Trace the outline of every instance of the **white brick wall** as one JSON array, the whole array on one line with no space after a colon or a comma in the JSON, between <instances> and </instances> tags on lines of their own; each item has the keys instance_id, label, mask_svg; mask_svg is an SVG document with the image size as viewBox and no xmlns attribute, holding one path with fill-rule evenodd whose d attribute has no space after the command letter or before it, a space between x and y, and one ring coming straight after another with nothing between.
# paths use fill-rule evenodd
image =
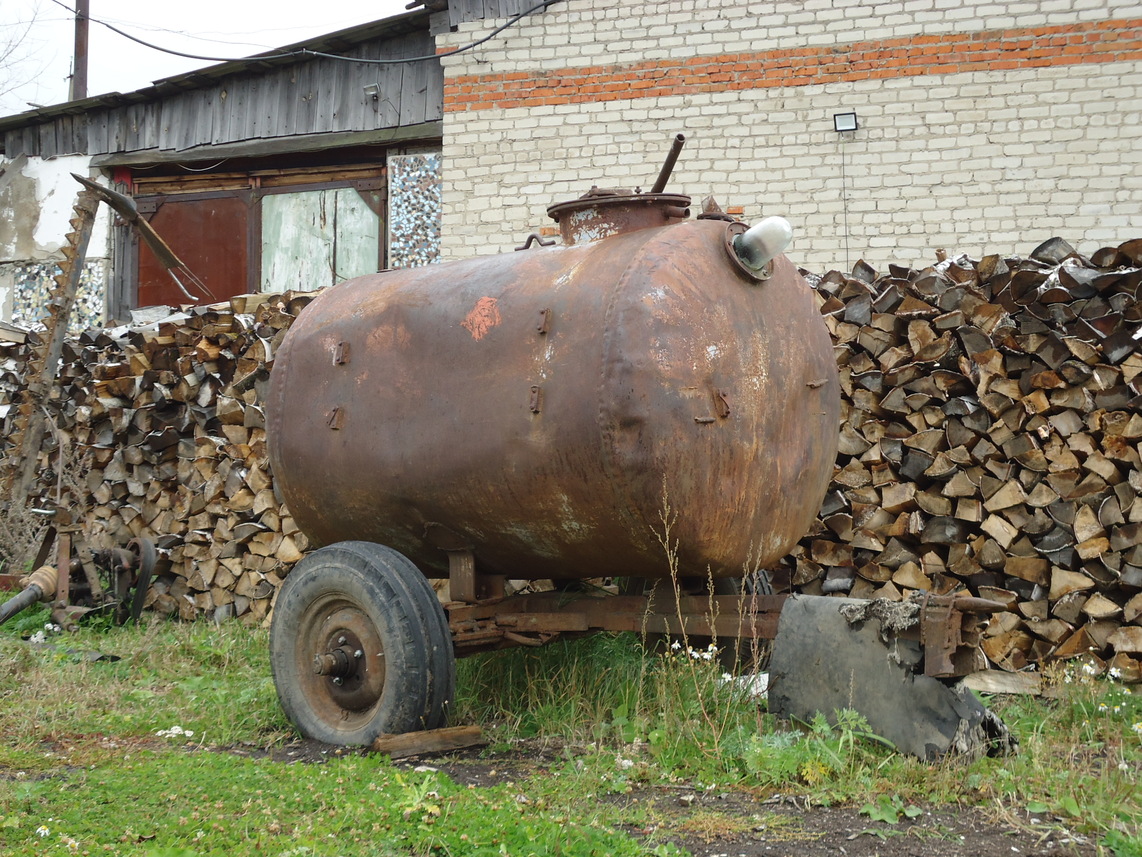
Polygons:
<instances>
[{"instance_id":1,"label":"white brick wall","mask_svg":"<svg viewBox=\"0 0 1142 857\"><path fill-rule=\"evenodd\" d=\"M909 36L1062 25L1078 22L1142 17L1142 4L1136 0L851 0L795 0L743 3L738 0L686 0L616 3L611 0L567 0L521 22L475 52L446 59L448 67L464 66L466 74L505 70L501 63L522 61L530 68L541 64L527 61L527 51L555 47L558 66L580 66L632 61L660 51L663 38L682 37L687 53L702 53L771 50L810 44L834 44ZM458 32L438 37L439 48L455 48L483 35L503 21L488 21L463 24ZM581 47L574 52L565 49L569 42Z\"/></svg>"},{"instance_id":2,"label":"white brick wall","mask_svg":"<svg viewBox=\"0 0 1142 857\"><path fill-rule=\"evenodd\" d=\"M723 205L744 205L746 221L783 213L798 231L788 255L812 269L848 268L861 257L880 269L890 262L927 264L937 248L973 253L1025 253L1056 234L1087 252L1142 235L1142 143L1139 139L1142 62L1104 62L1008 71L978 71L722 92L700 92L589 103L448 112L445 118L444 254L451 257L506 251L547 221L545 206L599 186L646 188L653 182L674 133L685 132L689 139L668 189L701 198L712 191ZM816 0L743 4L726 0L615 4L606 0L568 0L513 27L483 47L445 60L446 76L500 74L828 44L844 45L864 40L1142 18L1142 3L1119 0L896 0ZM862 128L843 137L832 130L833 112L856 110ZM483 22L441 39L439 47L456 47L501 22Z\"/></svg>"}]
</instances>

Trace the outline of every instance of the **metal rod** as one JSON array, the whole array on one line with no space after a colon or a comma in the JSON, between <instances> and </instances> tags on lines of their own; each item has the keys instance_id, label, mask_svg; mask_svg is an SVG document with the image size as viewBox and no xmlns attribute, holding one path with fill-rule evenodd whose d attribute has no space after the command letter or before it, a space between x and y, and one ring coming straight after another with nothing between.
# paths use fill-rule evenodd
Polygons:
<instances>
[{"instance_id":1,"label":"metal rod","mask_svg":"<svg viewBox=\"0 0 1142 857\"><path fill-rule=\"evenodd\" d=\"M675 137L665 162L651 190L651 193L662 193L669 179L685 142L685 134L679 133Z\"/></svg>"},{"instance_id":2,"label":"metal rod","mask_svg":"<svg viewBox=\"0 0 1142 857\"><path fill-rule=\"evenodd\" d=\"M30 606L41 600L43 594L40 587L33 584L11 599L0 606L0 624Z\"/></svg>"}]
</instances>

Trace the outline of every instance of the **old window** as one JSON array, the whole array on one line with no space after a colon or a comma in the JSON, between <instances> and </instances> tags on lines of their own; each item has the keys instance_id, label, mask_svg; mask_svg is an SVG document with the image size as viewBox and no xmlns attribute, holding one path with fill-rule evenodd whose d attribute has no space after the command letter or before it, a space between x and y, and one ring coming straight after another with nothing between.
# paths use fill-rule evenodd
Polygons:
<instances>
[{"instance_id":1,"label":"old window","mask_svg":"<svg viewBox=\"0 0 1142 857\"><path fill-rule=\"evenodd\" d=\"M311 290L378 270L384 264L380 254L381 224L376 203L354 188L330 188L269 195L261 198L261 272L259 285L260 291Z\"/></svg>"},{"instance_id":2,"label":"old window","mask_svg":"<svg viewBox=\"0 0 1142 857\"><path fill-rule=\"evenodd\" d=\"M197 302L209 302L255 291L311 290L388 267L406 267L433 262L439 258L440 188L440 153L426 151L414 153L380 153L362 162L305 166L246 165L241 171L226 164L201 173L177 168L118 170L115 177L135 198L140 210L178 256L208 287L212 296L195 296ZM117 230L117 294L111 311L121 317L129 307L190 302L133 232L122 225Z\"/></svg>"}]
</instances>

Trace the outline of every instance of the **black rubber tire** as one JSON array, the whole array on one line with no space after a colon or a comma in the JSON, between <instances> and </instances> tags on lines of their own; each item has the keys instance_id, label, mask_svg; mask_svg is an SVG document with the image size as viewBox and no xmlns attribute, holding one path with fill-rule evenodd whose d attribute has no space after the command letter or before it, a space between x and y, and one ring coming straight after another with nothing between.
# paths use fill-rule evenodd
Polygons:
<instances>
[{"instance_id":1,"label":"black rubber tire","mask_svg":"<svg viewBox=\"0 0 1142 857\"><path fill-rule=\"evenodd\" d=\"M454 652L443 611L428 581L410 561L389 548L366 542L341 542L311 553L294 568L284 582L275 605L270 634L271 667L280 703L287 716L305 737L340 745L368 745L381 733L398 734L442 725L455 683ZM363 654L352 662L352 672L338 682L334 677L313 672L314 657L338 648L342 641Z\"/></svg>"},{"instance_id":2,"label":"black rubber tire","mask_svg":"<svg viewBox=\"0 0 1142 857\"><path fill-rule=\"evenodd\" d=\"M428 632L426 639L428 644L432 683L429 706L426 712L426 729L439 728L446 725L455 692L455 655L447 617L434 589L414 563L402 554L387 546L360 542L353 544L363 545L383 556L386 562L403 566L398 582L406 585L420 612Z\"/></svg>"},{"instance_id":3,"label":"black rubber tire","mask_svg":"<svg viewBox=\"0 0 1142 857\"><path fill-rule=\"evenodd\" d=\"M138 624L144 605L157 560L157 551L153 542L144 538L132 539L128 544L128 548L135 550L139 557L139 568L135 585L135 590L128 618L132 624Z\"/></svg>"}]
</instances>

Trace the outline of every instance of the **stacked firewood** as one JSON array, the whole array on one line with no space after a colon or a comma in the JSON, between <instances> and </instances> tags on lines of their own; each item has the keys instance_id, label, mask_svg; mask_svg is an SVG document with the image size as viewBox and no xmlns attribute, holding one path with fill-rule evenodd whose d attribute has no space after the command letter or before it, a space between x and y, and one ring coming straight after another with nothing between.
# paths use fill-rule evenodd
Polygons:
<instances>
[{"instance_id":1,"label":"stacked firewood","mask_svg":"<svg viewBox=\"0 0 1142 857\"><path fill-rule=\"evenodd\" d=\"M989 256L979 261L941 256L937 265L921 270L893 266L882 275L860 262L849 277L836 272L813 280L835 347L843 397L840 448L833 481L815 527L785 563L793 587L801 591L899 599L918 592L966 591L1005 605L991 620L982 648L993 665L1012 671L1043 659L1083 656L1099 667L1139 680L1142 645L1142 469L1138 452L1142 430L1142 239L1083 258L1064 242L1053 238L1024 259Z\"/></svg>"},{"instance_id":2,"label":"stacked firewood","mask_svg":"<svg viewBox=\"0 0 1142 857\"><path fill-rule=\"evenodd\" d=\"M186 618L235 616L257 623L267 616L272 596L290 566L302 556L309 544L273 491L267 460L263 402L274 353L293 319L314 295L307 293L239 296L228 302L176 312L168 308L147 311L156 321L112 330L91 332L67 343L52 409L54 427L40 455L40 506L82 510L84 544L93 549L126 546L134 537L153 540L159 549L157 576L146 601L153 610ZM26 353L6 355L4 387L13 387ZM62 497L56 488L61 467L70 471Z\"/></svg>"},{"instance_id":3,"label":"stacked firewood","mask_svg":"<svg viewBox=\"0 0 1142 857\"><path fill-rule=\"evenodd\" d=\"M1036 249L1029 258L943 259L923 271L894 266L881 275L861 262L850 275L810 276L835 346L842 387L842 420L835 476L815 526L774 576L799 592L900 599L918 592L964 591L1001 603L982 646L993 665L1010 670L1052 658L1082 657L1135 680L1142 671L1142 408L1142 240L1099 251L1087 260L1057 238ZM120 546L139 536L157 541L161 561L147 603L164 614L264 621L278 583L310 546L274 493L266 453L264 402L274 352L312 293L240 296L222 304L161 313L148 323L86 334L67 344L50 431L41 454L38 505L67 507L85 521L84 538L93 548ZM0 417L7 437L29 347L18 335L0 340Z\"/></svg>"},{"instance_id":4,"label":"stacked firewood","mask_svg":"<svg viewBox=\"0 0 1142 857\"><path fill-rule=\"evenodd\" d=\"M29 355L28 332L18 327L0 322L0 423L4 426L5 431L4 438L9 437L12 412L16 409L14 405L25 386L24 371Z\"/></svg>"}]
</instances>

